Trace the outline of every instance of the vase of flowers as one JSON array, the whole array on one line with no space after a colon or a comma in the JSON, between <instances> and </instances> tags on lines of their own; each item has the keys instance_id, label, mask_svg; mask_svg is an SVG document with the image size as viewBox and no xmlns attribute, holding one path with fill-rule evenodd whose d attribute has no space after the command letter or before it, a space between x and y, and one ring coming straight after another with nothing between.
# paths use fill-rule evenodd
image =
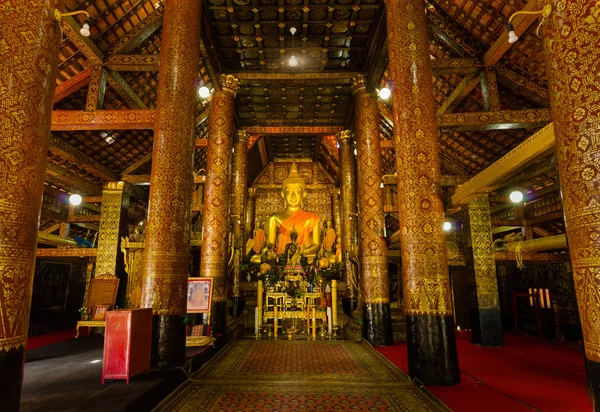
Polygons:
<instances>
[{"instance_id":1,"label":"vase of flowers","mask_svg":"<svg viewBox=\"0 0 600 412\"><path fill-rule=\"evenodd\" d=\"M86 321L90 319L90 312L88 308L84 306L79 309L80 317L80 318L82 321Z\"/></svg>"}]
</instances>

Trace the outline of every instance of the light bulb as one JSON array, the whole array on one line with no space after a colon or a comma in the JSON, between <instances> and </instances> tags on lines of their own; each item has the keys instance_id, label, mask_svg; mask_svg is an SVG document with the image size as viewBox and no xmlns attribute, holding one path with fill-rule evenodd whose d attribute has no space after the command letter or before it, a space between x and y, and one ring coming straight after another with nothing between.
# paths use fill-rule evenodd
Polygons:
<instances>
[{"instance_id":1,"label":"light bulb","mask_svg":"<svg viewBox=\"0 0 600 412\"><path fill-rule=\"evenodd\" d=\"M446 221L447 222L444 222L443 226L443 230L447 232L448 230L449 232L452 228L452 224L450 222Z\"/></svg>"},{"instance_id":2,"label":"light bulb","mask_svg":"<svg viewBox=\"0 0 600 412\"><path fill-rule=\"evenodd\" d=\"M200 97L205 99L209 97L210 95L210 91L206 86L202 86L201 88L200 86L199 93Z\"/></svg>"},{"instance_id":3,"label":"light bulb","mask_svg":"<svg viewBox=\"0 0 600 412\"><path fill-rule=\"evenodd\" d=\"M522 192L518 191L512 191L509 196L510 200L514 203L519 203L523 200L523 196Z\"/></svg>"},{"instance_id":4,"label":"light bulb","mask_svg":"<svg viewBox=\"0 0 600 412\"><path fill-rule=\"evenodd\" d=\"M383 190L384 186L384 184L383 181L380 185L380 189L381 187Z\"/></svg>"},{"instance_id":5,"label":"light bulb","mask_svg":"<svg viewBox=\"0 0 600 412\"><path fill-rule=\"evenodd\" d=\"M519 38L516 34L513 26L512 23L509 23L508 26L508 42L511 44L515 43Z\"/></svg>"},{"instance_id":6,"label":"light bulb","mask_svg":"<svg viewBox=\"0 0 600 412\"><path fill-rule=\"evenodd\" d=\"M78 194L72 194L69 198L69 203L74 206L76 206L80 205L82 201L82 197Z\"/></svg>"},{"instance_id":7,"label":"light bulb","mask_svg":"<svg viewBox=\"0 0 600 412\"><path fill-rule=\"evenodd\" d=\"M385 87L379 90L379 97L383 100L388 100L391 95L391 90L387 87Z\"/></svg>"},{"instance_id":8,"label":"light bulb","mask_svg":"<svg viewBox=\"0 0 600 412\"><path fill-rule=\"evenodd\" d=\"M297 58L293 55L292 55L289 60L288 63L289 66L292 67L297 67L299 64L299 62Z\"/></svg>"},{"instance_id":9,"label":"light bulb","mask_svg":"<svg viewBox=\"0 0 600 412\"><path fill-rule=\"evenodd\" d=\"M91 33L90 34L89 25L86 21L81 28L80 30L80 34L85 37L89 37Z\"/></svg>"}]
</instances>

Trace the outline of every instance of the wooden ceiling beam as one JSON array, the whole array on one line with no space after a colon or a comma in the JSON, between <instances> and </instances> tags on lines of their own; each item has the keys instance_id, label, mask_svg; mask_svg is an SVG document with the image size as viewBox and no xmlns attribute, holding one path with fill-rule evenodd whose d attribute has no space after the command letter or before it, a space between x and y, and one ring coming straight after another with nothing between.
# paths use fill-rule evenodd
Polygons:
<instances>
[{"instance_id":1,"label":"wooden ceiling beam","mask_svg":"<svg viewBox=\"0 0 600 412\"><path fill-rule=\"evenodd\" d=\"M90 112L72 110L58 111L52 111L52 118L51 131L58 131L95 130L130 130L153 129L154 123L154 110L101 110Z\"/></svg>"},{"instance_id":2,"label":"wooden ceiling beam","mask_svg":"<svg viewBox=\"0 0 600 412\"><path fill-rule=\"evenodd\" d=\"M110 70L117 71L138 71L155 72L159 71L159 61L160 59L159 55L111 55L104 64L104 67Z\"/></svg>"},{"instance_id":3,"label":"wooden ceiling beam","mask_svg":"<svg viewBox=\"0 0 600 412\"><path fill-rule=\"evenodd\" d=\"M151 176L147 174L145 175L137 175L123 174L121 177L122 181L123 181L132 185L150 185L150 182Z\"/></svg>"},{"instance_id":4,"label":"wooden ceiling beam","mask_svg":"<svg viewBox=\"0 0 600 412\"><path fill-rule=\"evenodd\" d=\"M121 37L112 49L112 54L125 54L134 52L138 47L158 30L162 27L164 7L162 5L157 9L156 9L151 13L142 21L134 26L131 30Z\"/></svg>"},{"instance_id":5,"label":"wooden ceiling beam","mask_svg":"<svg viewBox=\"0 0 600 412\"><path fill-rule=\"evenodd\" d=\"M58 179L71 186L73 186L81 190L86 194L98 195L102 193L102 189L95 184L89 181L82 178L78 175L62 168L54 163L48 162L46 164L46 174Z\"/></svg>"},{"instance_id":6,"label":"wooden ceiling beam","mask_svg":"<svg viewBox=\"0 0 600 412\"><path fill-rule=\"evenodd\" d=\"M475 58L456 58L452 59L448 58L448 59L431 59L432 71L434 75L446 75L476 73L480 71L483 65L479 59Z\"/></svg>"},{"instance_id":7,"label":"wooden ceiling beam","mask_svg":"<svg viewBox=\"0 0 600 412\"><path fill-rule=\"evenodd\" d=\"M78 73L74 76L70 78L56 87L55 92L53 98L53 104L54 104L75 92L85 86L89 84L92 71L92 67L89 67L84 70Z\"/></svg>"},{"instance_id":8,"label":"wooden ceiling beam","mask_svg":"<svg viewBox=\"0 0 600 412\"><path fill-rule=\"evenodd\" d=\"M107 181L116 181L120 180L119 174L114 172L111 170L61 139L55 136L50 137L49 151L63 159L73 163L77 163L80 168L95 176Z\"/></svg>"},{"instance_id":9,"label":"wooden ceiling beam","mask_svg":"<svg viewBox=\"0 0 600 412\"><path fill-rule=\"evenodd\" d=\"M107 80L109 85L122 97L128 106L132 109L146 110L148 108L145 104L133 89L129 85L126 81L118 72L112 71L108 71L108 76Z\"/></svg>"},{"instance_id":10,"label":"wooden ceiling beam","mask_svg":"<svg viewBox=\"0 0 600 412\"><path fill-rule=\"evenodd\" d=\"M450 130L462 131L467 130L499 130L520 128L539 127L544 126L552 121L551 114L549 109L528 109L526 110L511 110L492 112L479 112L448 114L437 114L436 118L438 129L443 131Z\"/></svg>"},{"instance_id":11,"label":"wooden ceiling beam","mask_svg":"<svg viewBox=\"0 0 600 412\"><path fill-rule=\"evenodd\" d=\"M487 193L503 185L505 181L514 176L528 166L535 162L541 157L546 155L554 150L555 140L553 124L550 124L545 127L527 139L494 163L472 178L457 188L451 198L447 209L468 203L471 200L482 194Z\"/></svg>"},{"instance_id":12,"label":"wooden ceiling beam","mask_svg":"<svg viewBox=\"0 0 600 412\"><path fill-rule=\"evenodd\" d=\"M345 129L341 126L268 126L264 127L258 126L243 127L250 134L274 135L281 134L334 134Z\"/></svg>"},{"instance_id":13,"label":"wooden ceiling beam","mask_svg":"<svg viewBox=\"0 0 600 412\"><path fill-rule=\"evenodd\" d=\"M88 60L88 62L94 65L102 65L104 58L103 54L101 51L95 44L90 37L83 37L80 33L81 27L73 17L69 16L65 16L62 20L62 24L63 32L69 39Z\"/></svg>"},{"instance_id":14,"label":"wooden ceiling beam","mask_svg":"<svg viewBox=\"0 0 600 412\"><path fill-rule=\"evenodd\" d=\"M483 62L485 66L494 66L514 44L508 43L508 32L507 28L504 28L500 36L483 56ZM517 34L518 35L523 35L531 25L535 22L539 15L519 15L514 18L512 23ZM538 10L537 2L533 1L529 1L524 7L522 11L530 12Z\"/></svg>"},{"instance_id":15,"label":"wooden ceiling beam","mask_svg":"<svg viewBox=\"0 0 600 412\"><path fill-rule=\"evenodd\" d=\"M451 94L437 110L436 113L439 114L450 113L459 106L466 97L470 94L472 90L476 87L480 80L478 72L472 72L467 74L466 74L462 81L457 85L455 89Z\"/></svg>"},{"instance_id":16,"label":"wooden ceiling beam","mask_svg":"<svg viewBox=\"0 0 600 412\"><path fill-rule=\"evenodd\" d=\"M147 154L141 159L131 165L122 172L122 175L130 175L142 166L152 160L152 151Z\"/></svg>"}]
</instances>

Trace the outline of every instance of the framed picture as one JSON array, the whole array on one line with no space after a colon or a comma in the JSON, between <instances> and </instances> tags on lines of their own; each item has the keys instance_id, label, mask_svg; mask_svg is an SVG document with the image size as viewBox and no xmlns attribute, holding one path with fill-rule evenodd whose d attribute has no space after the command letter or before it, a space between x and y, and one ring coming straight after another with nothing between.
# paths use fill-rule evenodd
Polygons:
<instances>
[{"instance_id":1,"label":"framed picture","mask_svg":"<svg viewBox=\"0 0 600 412\"><path fill-rule=\"evenodd\" d=\"M211 278L188 278L187 301L187 313L206 313L210 311L211 304L213 279Z\"/></svg>"},{"instance_id":2,"label":"framed picture","mask_svg":"<svg viewBox=\"0 0 600 412\"><path fill-rule=\"evenodd\" d=\"M106 319L106 314L108 310L108 305L96 305L93 313L92 320L97 321L102 321Z\"/></svg>"}]
</instances>

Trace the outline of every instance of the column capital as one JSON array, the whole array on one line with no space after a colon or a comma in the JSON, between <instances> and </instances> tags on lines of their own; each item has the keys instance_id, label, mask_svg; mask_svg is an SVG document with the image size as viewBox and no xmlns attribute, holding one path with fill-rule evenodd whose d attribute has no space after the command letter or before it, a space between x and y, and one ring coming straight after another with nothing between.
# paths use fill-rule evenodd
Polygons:
<instances>
[{"instance_id":1,"label":"column capital","mask_svg":"<svg viewBox=\"0 0 600 412\"><path fill-rule=\"evenodd\" d=\"M353 137L351 130L347 129L338 133L337 136L340 141L347 140L345 139L351 140Z\"/></svg>"},{"instance_id":2,"label":"column capital","mask_svg":"<svg viewBox=\"0 0 600 412\"><path fill-rule=\"evenodd\" d=\"M232 75L228 75L222 74L220 78L220 82L223 89L223 91L230 93L235 97L239 88L239 80Z\"/></svg>"},{"instance_id":3,"label":"column capital","mask_svg":"<svg viewBox=\"0 0 600 412\"><path fill-rule=\"evenodd\" d=\"M352 91L353 95L366 93L366 79L365 75L361 74L360 74L356 77L352 78Z\"/></svg>"},{"instance_id":4,"label":"column capital","mask_svg":"<svg viewBox=\"0 0 600 412\"><path fill-rule=\"evenodd\" d=\"M250 197L254 197L256 194L256 188L250 187L252 188L248 188L248 196Z\"/></svg>"},{"instance_id":5,"label":"column capital","mask_svg":"<svg viewBox=\"0 0 600 412\"><path fill-rule=\"evenodd\" d=\"M338 187L330 187L330 194L333 196L339 196L340 194L340 188Z\"/></svg>"},{"instance_id":6,"label":"column capital","mask_svg":"<svg viewBox=\"0 0 600 412\"><path fill-rule=\"evenodd\" d=\"M250 137L250 134L244 129L239 129L237 132L238 137L240 141L246 143Z\"/></svg>"}]
</instances>

